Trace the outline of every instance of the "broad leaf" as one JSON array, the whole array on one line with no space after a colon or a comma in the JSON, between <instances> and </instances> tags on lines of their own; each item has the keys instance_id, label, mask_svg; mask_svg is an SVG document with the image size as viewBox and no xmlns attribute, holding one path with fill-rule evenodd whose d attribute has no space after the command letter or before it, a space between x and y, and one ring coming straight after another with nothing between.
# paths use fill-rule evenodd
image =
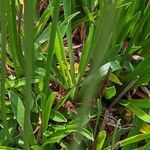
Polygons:
<instances>
[{"instance_id":1,"label":"broad leaf","mask_svg":"<svg viewBox=\"0 0 150 150\"><path fill-rule=\"evenodd\" d=\"M10 96L11 104L15 117L20 126L23 128L24 124L24 119L25 109L23 104L19 96L18 97L15 93L11 92L10 91Z\"/></svg>"},{"instance_id":2,"label":"broad leaf","mask_svg":"<svg viewBox=\"0 0 150 150\"><path fill-rule=\"evenodd\" d=\"M52 110L51 110L49 118L53 120L53 121L60 122L67 122L66 118L60 113L58 111Z\"/></svg>"}]
</instances>

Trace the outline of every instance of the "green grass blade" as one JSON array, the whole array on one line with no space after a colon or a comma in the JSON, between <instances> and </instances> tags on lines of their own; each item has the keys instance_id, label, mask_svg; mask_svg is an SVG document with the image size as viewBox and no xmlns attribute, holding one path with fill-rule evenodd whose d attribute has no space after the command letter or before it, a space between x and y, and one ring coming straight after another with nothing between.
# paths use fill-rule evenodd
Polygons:
<instances>
[{"instance_id":1,"label":"green grass blade","mask_svg":"<svg viewBox=\"0 0 150 150\"><path fill-rule=\"evenodd\" d=\"M136 27L134 31L134 37L133 35L135 42L136 40L144 25L150 15L150 1L148 1L146 6L144 10L143 9L143 14L138 25Z\"/></svg>"},{"instance_id":2,"label":"green grass blade","mask_svg":"<svg viewBox=\"0 0 150 150\"><path fill-rule=\"evenodd\" d=\"M71 14L71 15L64 19L64 21L59 24L59 29L61 33L61 37L65 37L63 36L65 35L68 28L68 26L71 20L75 18L79 13L80 15L80 12L78 12Z\"/></svg>"},{"instance_id":3,"label":"green grass blade","mask_svg":"<svg viewBox=\"0 0 150 150\"><path fill-rule=\"evenodd\" d=\"M0 3L0 25L1 29L0 27L1 37L1 44L2 50L0 51L1 53L1 61L2 65L1 63L0 73L1 77L0 88L0 105L2 120L2 125L3 125L6 138L6 140L9 140L9 134L7 120L6 111L5 98L6 90L5 86L6 78L6 50L7 40L7 36L6 19L6 5L7 5L5 0L2 0Z\"/></svg>"},{"instance_id":4,"label":"green grass blade","mask_svg":"<svg viewBox=\"0 0 150 150\"><path fill-rule=\"evenodd\" d=\"M24 147L26 150L30 150L30 143L34 140L30 138L33 137L33 134L31 130L29 130L33 127L31 127L30 114L32 107L33 102L32 93L31 81L33 74L33 70L34 50L34 14L34 1L26 0L24 4L25 8L24 15L24 44L25 62L25 77L26 81L25 90L25 109L24 126Z\"/></svg>"},{"instance_id":5,"label":"green grass blade","mask_svg":"<svg viewBox=\"0 0 150 150\"><path fill-rule=\"evenodd\" d=\"M131 103L127 103L125 104L121 104L124 106L128 108L136 115L142 120L145 122L150 123L150 115L149 115L146 113L141 109L135 105Z\"/></svg>"},{"instance_id":6,"label":"green grass blade","mask_svg":"<svg viewBox=\"0 0 150 150\"><path fill-rule=\"evenodd\" d=\"M58 93L53 92L55 93L51 93L48 99L45 103L42 109L42 133L43 133L47 130L49 118L52 106L54 102L55 98L57 94Z\"/></svg>"},{"instance_id":7,"label":"green grass blade","mask_svg":"<svg viewBox=\"0 0 150 150\"><path fill-rule=\"evenodd\" d=\"M95 25L91 24L89 34L87 40L83 49L83 50L79 64L79 69L77 77L77 83L81 83L80 82L83 76L85 71L88 64L91 53L92 44L91 43L93 36L94 26Z\"/></svg>"},{"instance_id":8,"label":"green grass blade","mask_svg":"<svg viewBox=\"0 0 150 150\"><path fill-rule=\"evenodd\" d=\"M116 146L120 145L118 146L122 147L127 146L127 145L139 142L140 141L147 139L150 139L150 131L149 133L141 134L136 135L128 138L117 143L116 142ZM112 148L110 146L104 149L105 150L109 150Z\"/></svg>"},{"instance_id":9,"label":"green grass blade","mask_svg":"<svg viewBox=\"0 0 150 150\"><path fill-rule=\"evenodd\" d=\"M105 3L104 7L103 7L99 17L99 21L96 28L93 38L92 44L93 46L92 48L94 49L92 57L93 57L93 68L95 69L99 68L102 64L103 62L103 58L106 53L107 53L109 46L109 45L111 42L113 31L114 20L115 14L115 4L112 4L108 6Z\"/></svg>"},{"instance_id":10,"label":"green grass blade","mask_svg":"<svg viewBox=\"0 0 150 150\"><path fill-rule=\"evenodd\" d=\"M132 99L128 100L121 100L121 104L126 104L130 103L137 106L137 107L142 108L150 108L150 99Z\"/></svg>"},{"instance_id":11,"label":"green grass blade","mask_svg":"<svg viewBox=\"0 0 150 150\"><path fill-rule=\"evenodd\" d=\"M149 139L150 137L150 133L144 133L146 134L142 134L136 135L132 137L126 139L119 142L121 147L125 146L126 145L127 145L138 142L142 140Z\"/></svg>"},{"instance_id":12,"label":"green grass blade","mask_svg":"<svg viewBox=\"0 0 150 150\"><path fill-rule=\"evenodd\" d=\"M97 131L99 131L99 125L100 117L102 113L102 103L100 99L97 99L97 104L98 110L96 122L94 129L94 139L97 135ZM99 134L100 134L100 133L99 132ZM98 136L98 138L99 138L99 137Z\"/></svg>"},{"instance_id":13,"label":"green grass blade","mask_svg":"<svg viewBox=\"0 0 150 150\"><path fill-rule=\"evenodd\" d=\"M127 36L131 30L136 24L140 17L141 12L137 12L126 24L123 28L119 35L118 36L118 40L116 41L123 41Z\"/></svg>"},{"instance_id":14,"label":"green grass blade","mask_svg":"<svg viewBox=\"0 0 150 150\"><path fill-rule=\"evenodd\" d=\"M102 150L102 148L106 138L106 133L104 129L103 131L99 132L98 136L98 140L96 150Z\"/></svg>"},{"instance_id":15,"label":"green grass blade","mask_svg":"<svg viewBox=\"0 0 150 150\"><path fill-rule=\"evenodd\" d=\"M62 84L66 84L68 87L69 88L67 80L67 77L65 71L67 69L65 69L67 65L67 63L65 66L64 61L62 57L61 52L64 51L64 48L60 47L60 42L58 38L58 34L56 37L55 44L55 52L59 65L59 70L62 75L64 78L65 83Z\"/></svg>"},{"instance_id":16,"label":"green grass blade","mask_svg":"<svg viewBox=\"0 0 150 150\"><path fill-rule=\"evenodd\" d=\"M72 37L71 24L71 20L68 25L67 36L67 43L69 51L70 65L70 70L73 84L74 82L75 84L75 76L74 61L73 53L72 44ZM64 4L64 14L65 18L68 18L71 14L71 1L65 0L63 0Z\"/></svg>"},{"instance_id":17,"label":"green grass blade","mask_svg":"<svg viewBox=\"0 0 150 150\"><path fill-rule=\"evenodd\" d=\"M55 46L55 52L59 65L60 68L59 69L61 73L64 78L64 81L67 83L62 83L65 85L66 84L67 87L70 88L72 84L72 81L70 73L68 67L67 62L67 58L65 53L66 51L64 48L60 33L58 30L58 33L56 37Z\"/></svg>"},{"instance_id":18,"label":"green grass blade","mask_svg":"<svg viewBox=\"0 0 150 150\"><path fill-rule=\"evenodd\" d=\"M21 51L21 47L19 47L19 43L18 38L19 38L17 34L16 18L16 11L15 4L14 0L9 0L11 1L7 1L7 13L8 27L10 42L10 46L11 50L10 52L12 56L13 61L15 70L17 75L18 75L21 68L20 69L21 64L23 68L23 59L24 61L23 56Z\"/></svg>"},{"instance_id":19,"label":"green grass blade","mask_svg":"<svg viewBox=\"0 0 150 150\"><path fill-rule=\"evenodd\" d=\"M115 148L116 138L119 125L121 120L119 119L117 122L114 132L112 138L111 146L111 150L114 150Z\"/></svg>"},{"instance_id":20,"label":"green grass blade","mask_svg":"<svg viewBox=\"0 0 150 150\"><path fill-rule=\"evenodd\" d=\"M52 5L49 5L48 7L44 12L40 18L36 26L35 36L36 40L40 35L46 24L50 16L52 16L52 9L53 11Z\"/></svg>"},{"instance_id":21,"label":"green grass blade","mask_svg":"<svg viewBox=\"0 0 150 150\"><path fill-rule=\"evenodd\" d=\"M13 148L4 146L0 146L0 149L3 150L22 150L18 148Z\"/></svg>"},{"instance_id":22,"label":"green grass blade","mask_svg":"<svg viewBox=\"0 0 150 150\"><path fill-rule=\"evenodd\" d=\"M48 56L47 60L46 71L44 85L44 91L47 97L48 87L49 76L50 74L53 61L53 57L54 47L55 39L57 28L58 19L59 7L60 0L56 0L54 1L53 2L53 6L54 4L53 8L54 6L53 15L52 25L51 27L50 38L48 50Z\"/></svg>"}]
</instances>

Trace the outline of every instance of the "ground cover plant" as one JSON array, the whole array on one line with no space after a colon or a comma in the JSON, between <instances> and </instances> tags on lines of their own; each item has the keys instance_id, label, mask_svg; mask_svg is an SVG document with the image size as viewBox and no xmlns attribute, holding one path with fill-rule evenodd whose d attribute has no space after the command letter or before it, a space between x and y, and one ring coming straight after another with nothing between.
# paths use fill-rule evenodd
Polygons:
<instances>
[{"instance_id":1,"label":"ground cover plant","mask_svg":"<svg viewBox=\"0 0 150 150\"><path fill-rule=\"evenodd\" d=\"M9 149L16 150L22 149L29 150L97 150L150 150L150 84L149 86L150 77L150 0L69 0L1 0L0 3L0 103L0 149L5 150Z\"/></svg>"}]
</instances>

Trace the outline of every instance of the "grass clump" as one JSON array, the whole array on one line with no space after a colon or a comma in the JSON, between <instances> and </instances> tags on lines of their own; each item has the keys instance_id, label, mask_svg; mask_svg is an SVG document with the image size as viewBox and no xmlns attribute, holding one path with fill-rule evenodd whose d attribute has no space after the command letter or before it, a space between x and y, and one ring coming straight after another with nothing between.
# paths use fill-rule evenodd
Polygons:
<instances>
[{"instance_id":1,"label":"grass clump","mask_svg":"<svg viewBox=\"0 0 150 150\"><path fill-rule=\"evenodd\" d=\"M0 0L0 7L0 78L0 149L23 149L27 150L31 149L35 150L64 149L68 150L72 149L76 150L81 149L109 150L118 149L127 150L134 149L149 150L150 126L150 117L149 113L150 107L149 75L150 65L150 26L150 0L139 1L133 0L93 0L89 2L82 0L80 2L76 0L69 1L63 0L24 1L18 0L14 1Z\"/></svg>"}]
</instances>

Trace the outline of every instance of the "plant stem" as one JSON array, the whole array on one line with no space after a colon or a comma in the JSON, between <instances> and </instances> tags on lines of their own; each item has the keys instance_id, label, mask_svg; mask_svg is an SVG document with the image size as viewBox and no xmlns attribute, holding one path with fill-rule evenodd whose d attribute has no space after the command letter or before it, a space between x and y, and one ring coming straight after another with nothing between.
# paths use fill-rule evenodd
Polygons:
<instances>
[{"instance_id":1,"label":"plant stem","mask_svg":"<svg viewBox=\"0 0 150 150\"><path fill-rule=\"evenodd\" d=\"M121 98L132 86L136 83L139 78L139 76L136 76L124 89L113 102L110 106L109 109L111 109Z\"/></svg>"},{"instance_id":2,"label":"plant stem","mask_svg":"<svg viewBox=\"0 0 150 150\"><path fill-rule=\"evenodd\" d=\"M24 3L25 7L24 18L24 33L25 37L24 42L25 62L25 77L26 81L25 90L25 110L24 127L24 146L25 150L29 150L30 148L30 143L32 142L33 138L32 128L30 120L30 114L31 112L33 99L32 98L32 89L31 84L32 74L33 66L32 68L34 57L32 56L34 56L33 52L34 48L34 25L33 21L34 15L34 1L26 0ZM32 140L31 138L32 136Z\"/></svg>"}]
</instances>

